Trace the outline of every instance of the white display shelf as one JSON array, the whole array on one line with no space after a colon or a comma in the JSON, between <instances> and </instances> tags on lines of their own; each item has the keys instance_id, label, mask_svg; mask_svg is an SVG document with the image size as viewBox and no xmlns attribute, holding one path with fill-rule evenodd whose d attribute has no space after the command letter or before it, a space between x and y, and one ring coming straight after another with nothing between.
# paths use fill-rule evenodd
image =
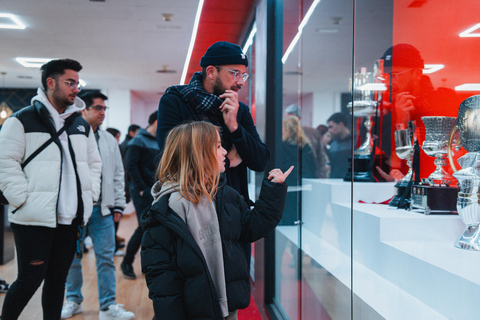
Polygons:
<instances>
[{"instance_id":1,"label":"white display shelf","mask_svg":"<svg viewBox=\"0 0 480 320\"><path fill-rule=\"evenodd\" d=\"M302 249L346 286L351 289L352 222L353 224L353 287L354 293L386 319L480 319L480 313L477 307L477 301L480 296L480 253L454 248L453 244L465 228L458 215L425 215L404 210L396 210L384 205L359 203L358 199L368 202L379 202L388 199L393 193L393 183L354 183L353 188L351 184L336 179L303 179L304 186L309 186L303 191L302 211ZM298 226L282 226L277 228L295 243L298 242Z\"/></svg>"}]
</instances>

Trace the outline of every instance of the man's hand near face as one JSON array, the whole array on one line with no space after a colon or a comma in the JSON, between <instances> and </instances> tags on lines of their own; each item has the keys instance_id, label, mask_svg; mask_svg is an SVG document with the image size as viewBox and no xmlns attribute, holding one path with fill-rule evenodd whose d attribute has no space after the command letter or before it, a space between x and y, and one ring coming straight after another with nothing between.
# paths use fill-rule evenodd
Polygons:
<instances>
[{"instance_id":1,"label":"man's hand near face","mask_svg":"<svg viewBox=\"0 0 480 320\"><path fill-rule=\"evenodd\" d=\"M222 104L219 108L223 115L224 121L230 132L234 132L238 127L237 118L237 114L239 106L238 97L238 92L231 90L226 90L223 94L218 97L224 100Z\"/></svg>"}]
</instances>

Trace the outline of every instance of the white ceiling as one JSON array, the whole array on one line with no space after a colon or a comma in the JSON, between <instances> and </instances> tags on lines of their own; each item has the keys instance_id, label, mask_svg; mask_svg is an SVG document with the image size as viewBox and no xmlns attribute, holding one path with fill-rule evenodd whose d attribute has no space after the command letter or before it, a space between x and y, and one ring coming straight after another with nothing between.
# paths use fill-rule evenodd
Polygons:
<instances>
[{"instance_id":1,"label":"white ceiling","mask_svg":"<svg viewBox=\"0 0 480 320\"><path fill-rule=\"evenodd\" d=\"M7 72L4 77L5 87L26 88L37 88L40 84L40 74L38 69L22 67L14 58L18 57L39 58L71 58L79 61L83 66L80 76L87 84L87 88L98 89L123 89L134 90L148 104L152 100L157 104L161 93L169 86L180 82L198 4L198 0L107 0L103 2L84 0L1 0L0 5L0 13L15 13L26 26L25 30L0 29L0 72ZM156 73L165 66L177 73ZM164 21L162 17L164 13L173 14L171 22Z\"/></svg>"},{"instance_id":2,"label":"white ceiling","mask_svg":"<svg viewBox=\"0 0 480 320\"><path fill-rule=\"evenodd\" d=\"M35 88L41 85L39 69L23 67L15 61L15 57L42 58L71 58L79 61L83 66L80 76L90 89L118 89L133 90L146 105L156 105L165 88L180 82L199 0L106 0L102 2L87 0L1 0L0 13L14 13L27 27L23 30L0 29L0 72L6 72L4 79L6 88ZM302 71L302 92L344 92L348 90L348 81L352 70L353 0L322 0L305 28L302 39L283 68L287 74L298 70L298 54L301 47L302 65L309 66ZM371 68L374 62L391 43L392 1L378 0L357 0L356 65ZM297 92L297 77L285 75L284 91ZM289 27L289 20L293 19L293 29L297 27L298 15L286 11L284 29ZM161 19L164 13L173 14L172 21L168 22ZM319 29L337 29L337 33L320 33ZM156 73L165 66L176 73ZM332 24L332 17L342 17L338 25Z\"/></svg>"}]
</instances>

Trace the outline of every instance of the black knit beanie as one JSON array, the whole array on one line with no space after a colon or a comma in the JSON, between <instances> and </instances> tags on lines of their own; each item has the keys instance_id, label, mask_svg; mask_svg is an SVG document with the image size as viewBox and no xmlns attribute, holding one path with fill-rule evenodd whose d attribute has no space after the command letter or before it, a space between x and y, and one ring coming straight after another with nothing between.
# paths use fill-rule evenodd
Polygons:
<instances>
[{"instance_id":1,"label":"black knit beanie","mask_svg":"<svg viewBox=\"0 0 480 320\"><path fill-rule=\"evenodd\" d=\"M224 41L214 43L214 44L209 47L204 55L201 59L200 66L202 67L206 67L210 65L222 65L239 64L243 65L248 66L248 60L247 56L243 53L241 48L237 45Z\"/></svg>"}]
</instances>

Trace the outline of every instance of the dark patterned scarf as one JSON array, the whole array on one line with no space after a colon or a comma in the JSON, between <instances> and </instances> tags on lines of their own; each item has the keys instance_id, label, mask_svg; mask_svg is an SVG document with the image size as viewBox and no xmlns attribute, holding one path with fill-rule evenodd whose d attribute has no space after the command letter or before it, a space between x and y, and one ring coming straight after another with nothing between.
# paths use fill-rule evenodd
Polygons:
<instances>
[{"instance_id":1,"label":"dark patterned scarf","mask_svg":"<svg viewBox=\"0 0 480 320\"><path fill-rule=\"evenodd\" d=\"M181 97L186 103L195 108L199 116L199 120L204 121L208 121L221 128L221 119L223 120L222 114L219 108L223 102L219 97L204 90L202 83L202 76L201 72L195 72L192 77L190 83L187 85L179 85L168 87L164 94L174 94Z\"/></svg>"}]
</instances>

